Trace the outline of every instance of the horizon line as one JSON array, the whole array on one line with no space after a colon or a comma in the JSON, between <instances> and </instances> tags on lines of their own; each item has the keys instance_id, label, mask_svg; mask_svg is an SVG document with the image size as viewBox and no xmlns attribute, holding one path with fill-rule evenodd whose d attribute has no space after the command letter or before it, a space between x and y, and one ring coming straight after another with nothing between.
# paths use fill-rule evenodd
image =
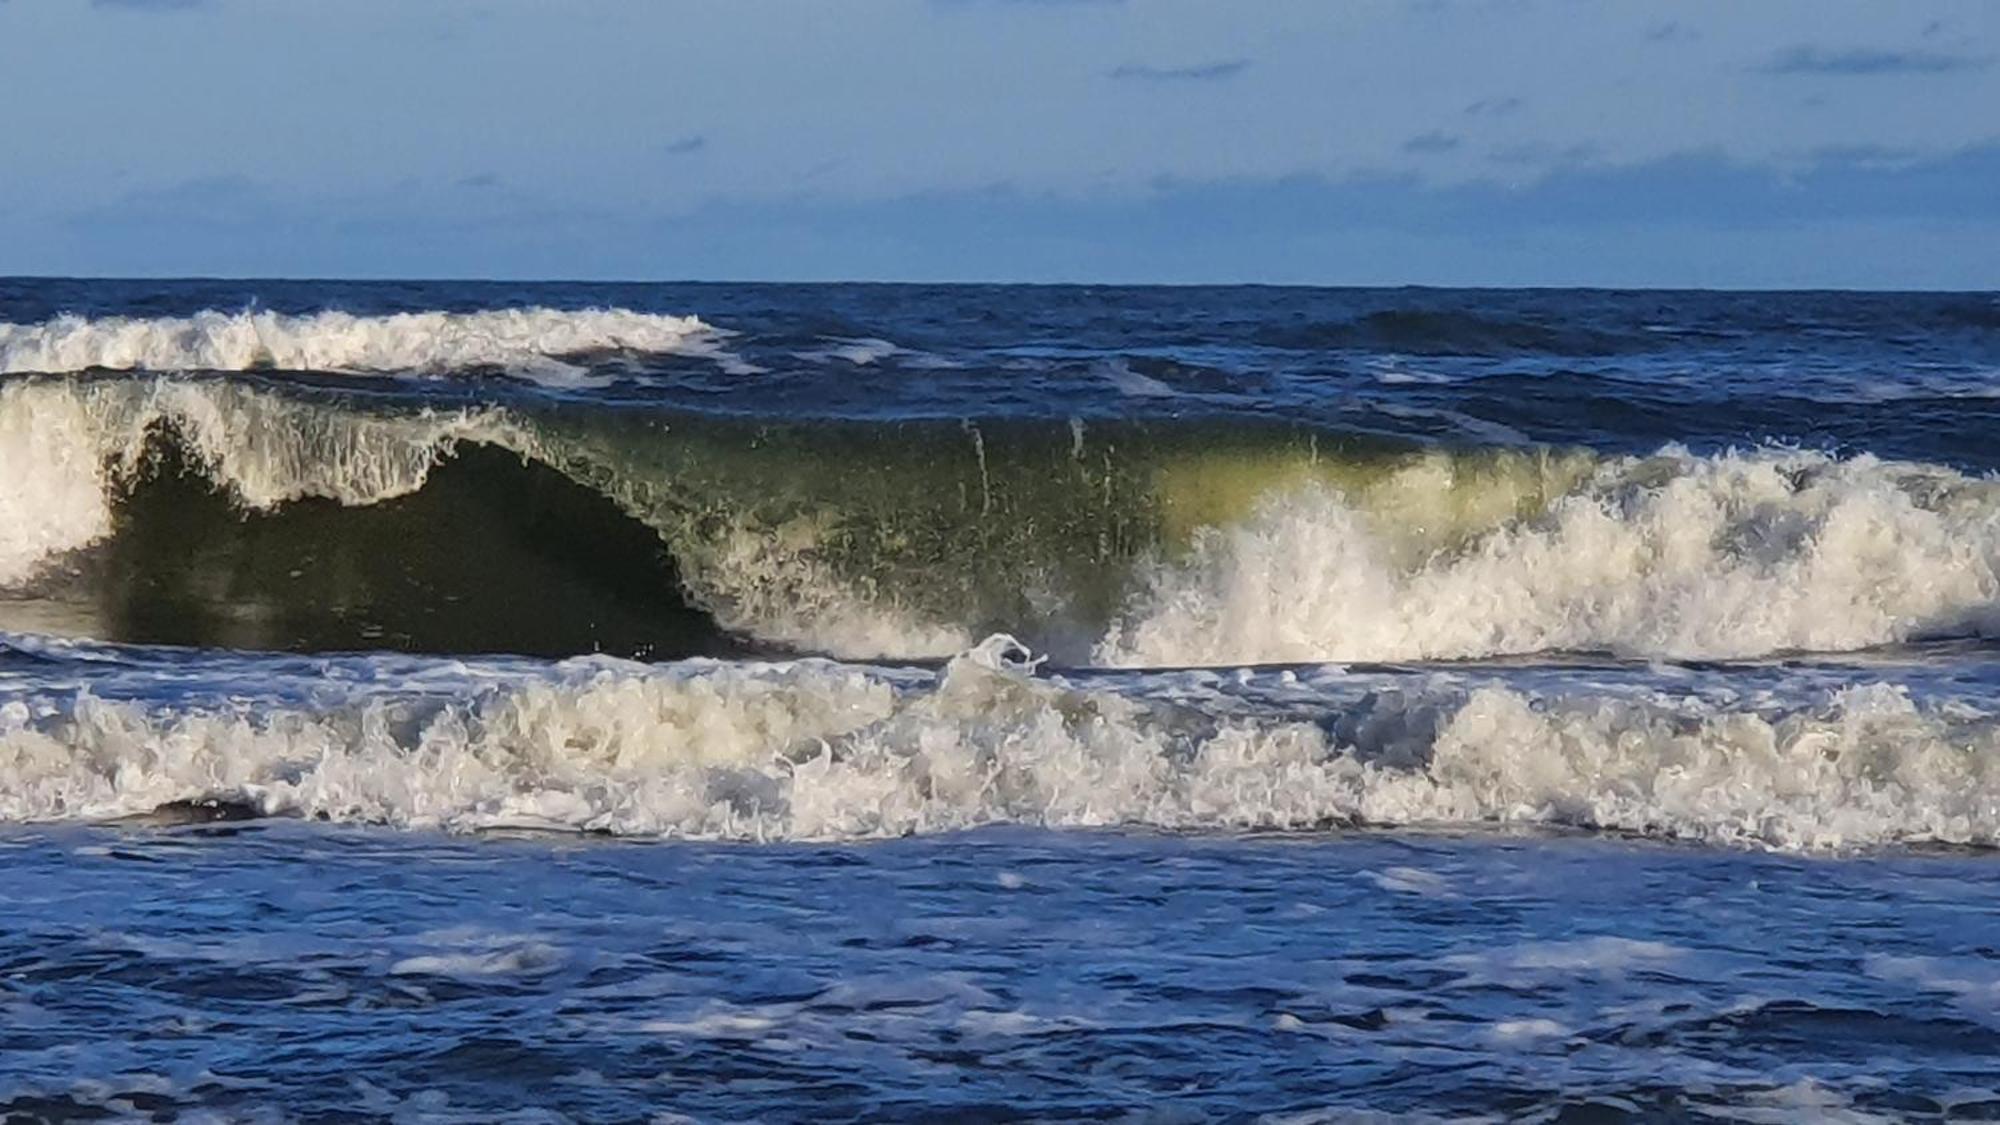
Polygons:
<instances>
[{"instance_id":1,"label":"horizon line","mask_svg":"<svg viewBox=\"0 0 2000 1125\"><path fill-rule=\"evenodd\" d=\"M427 276L414 274L290 275L213 273L110 274L0 273L0 283L39 282L216 282L410 284L509 284L669 286L748 286L825 287L850 286L957 288L1183 289L1240 288L1336 290L1418 290L1472 292L1602 292L1927 294L2000 296L2000 283L1991 288L1942 288L1888 284L1880 287L1849 285L1728 285L1561 283L1500 284L1495 283L1243 281L1172 281L866 278L850 279L553 277L518 275Z\"/></svg>"}]
</instances>

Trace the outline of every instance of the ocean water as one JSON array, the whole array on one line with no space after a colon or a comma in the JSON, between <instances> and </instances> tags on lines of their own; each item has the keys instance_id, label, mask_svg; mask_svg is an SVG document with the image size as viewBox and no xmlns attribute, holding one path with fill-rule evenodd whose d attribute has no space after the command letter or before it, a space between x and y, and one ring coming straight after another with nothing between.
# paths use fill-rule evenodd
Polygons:
<instances>
[{"instance_id":1,"label":"ocean water","mask_svg":"<svg viewBox=\"0 0 2000 1125\"><path fill-rule=\"evenodd\" d=\"M1943 294L16 280L0 280L0 1112L22 1120L1207 1120L1882 1121L2000 1118L2000 300Z\"/></svg>"}]
</instances>

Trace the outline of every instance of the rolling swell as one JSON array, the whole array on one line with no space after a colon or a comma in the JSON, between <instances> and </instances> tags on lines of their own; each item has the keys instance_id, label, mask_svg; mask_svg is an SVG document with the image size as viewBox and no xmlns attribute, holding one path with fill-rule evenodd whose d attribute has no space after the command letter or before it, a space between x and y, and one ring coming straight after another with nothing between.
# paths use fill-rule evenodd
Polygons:
<instances>
[{"instance_id":1,"label":"rolling swell","mask_svg":"<svg viewBox=\"0 0 2000 1125\"><path fill-rule=\"evenodd\" d=\"M1366 312L1346 320L1277 325L1261 329L1256 340L1269 347L1308 351L1339 349L1382 351L1422 356L1505 356L1523 354L1590 356L1645 350L1659 345L1642 334L1620 335L1522 316L1513 318L1448 309L1396 308Z\"/></svg>"}]
</instances>

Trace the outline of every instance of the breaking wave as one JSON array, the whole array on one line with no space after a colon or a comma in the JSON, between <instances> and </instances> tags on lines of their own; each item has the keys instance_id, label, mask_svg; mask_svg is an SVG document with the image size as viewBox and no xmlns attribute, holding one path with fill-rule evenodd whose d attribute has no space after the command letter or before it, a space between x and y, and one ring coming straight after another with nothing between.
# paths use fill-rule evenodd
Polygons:
<instances>
[{"instance_id":1,"label":"breaking wave","mask_svg":"<svg viewBox=\"0 0 2000 1125\"><path fill-rule=\"evenodd\" d=\"M1807 691L1786 704L1728 705L1691 693L1604 694L1573 686L1556 695L1477 678L1421 677L1293 714L1209 713L1175 702L1172 688L1138 691L1037 676L1011 638L994 637L934 673L897 672L817 661L762 665L695 662L658 669L595 658L558 666L553 681L504 682L444 696L360 699L324 712L235 702L161 707L79 691L0 703L0 818L13 821L116 818L213 803L251 812L456 830L520 827L717 839L860 839L1008 824L1240 831L1424 825L1539 825L1611 830L1783 848L1837 848L1920 841L1991 845L2000 839L2000 722L1967 702L1923 703L1892 683Z\"/></svg>"},{"instance_id":2,"label":"breaking wave","mask_svg":"<svg viewBox=\"0 0 2000 1125\"><path fill-rule=\"evenodd\" d=\"M1387 550L1382 517L1325 488L1312 488L1269 496L1242 522L1202 529L1184 557L1152 567L1132 607L1096 652L1102 663L1163 665L1332 660L1406 660L1592 650L1637 657L1744 658L1793 651L1845 651L1933 636L1988 633L2000 622L2000 482L1930 466L1782 450L1698 456L1670 448L1652 459L1615 458L1535 517L1499 526L1462 547L1407 564Z\"/></svg>"},{"instance_id":3,"label":"breaking wave","mask_svg":"<svg viewBox=\"0 0 2000 1125\"><path fill-rule=\"evenodd\" d=\"M438 374L489 367L545 383L582 384L594 381L585 368L562 359L621 352L717 354L721 333L694 317L648 314L621 309L561 310L537 307L457 313L437 311L366 316L330 311L294 316L265 311L229 313L209 310L186 317L86 317L67 315L36 324L0 323L0 374L80 372L101 369L163 372L266 370Z\"/></svg>"},{"instance_id":4,"label":"breaking wave","mask_svg":"<svg viewBox=\"0 0 2000 1125\"><path fill-rule=\"evenodd\" d=\"M509 458L562 487L545 489L557 518L517 523L526 551L623 519L634 532L594 531L625 581L653 564L664 592L746 642L850 658L941 659L995 630L1013 631L1068 664L1147 666L1462 658L1562 650L1667 658L1717 658L1856 649L1938 636L1991 634L2000 624L2000 482L1938 466L1774 448L1703 454L1672 447L1645 457L1502 447L1448 450L1339 435L1267 420L1209 419L1184 424L726 419L563 403L442 409L166 377L135 380L11 380L0 395L0 593L0 613L93 572L85 555L137 528L204 528L199 548L170 538L95 574L186 574L185 597L285 617L288 605L330 596L308 579L329 567L326 543L381 542L387 577L354 576L352 596L378 618L348 648L411 632L383 615L413 603L359 587L397 581L407 563L480 555L453 516L475 492L506 516L516 483L439 485L441 466L463 479L509 472ZM716 649L599 642L585 629L563 639L492 636L500 651L571 652L596 647L668 657ZM233 518L192 519L190 491L149 488L147 481L184 469L232 506ZM164 629L103 639L264 645L255 635ZM391 508L417 505L396 534L327 523ZM451 574L428 570L422 584L437 604L465 597ZM288 514L311 509L310 531L286 532Z\"/></svg>"}]
</instances>

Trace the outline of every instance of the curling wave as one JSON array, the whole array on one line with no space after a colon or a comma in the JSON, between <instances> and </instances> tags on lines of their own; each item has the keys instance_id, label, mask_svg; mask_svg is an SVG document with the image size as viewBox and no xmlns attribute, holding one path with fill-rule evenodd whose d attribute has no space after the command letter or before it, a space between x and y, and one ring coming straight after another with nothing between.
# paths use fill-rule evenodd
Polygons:
<instances>
[{"instance_id":1,"label":"curling wave","mask_svg":"<svg viewBox=\"0 0 2000 1125\"><path fill-rule=\"evenodd\" d=\"M562 359L615 352L716 354L720 333L695 317L648 314L621 309L560 310L536 307L458 313L435 311L362 317L332 310L304 315L206 310L187 317L86 317L67 315L36 324L0 323L0 374L69 373L100 369L165 372L261 370L434 374L488 368L547 383L574 384L592 381L585 368Z\"/></svg>"},{"instance_id":2,"label":"curling wave","mask_svg":"<svg viewBox=\"0 0 2000 1125\"><path fill-rule=\"evenodd\" d=\"M1463 658L1569 649L1666 658L1755 657L1794 651L1837 651L2000 629L2000 482L1939 466L1774 448L1699 455L1673 446L1646 457L1509 447L1444 449L1331 433L1271 420L1214 418L1183 424L729 419L568 403L441 409L205 379L11 380L0 395L0 596L0 616L32 595L105 600L64 577L146 579L149 605L177 599L282 619L303 605L349 600L368 627L346 642L163 626L95 633L105 639L262 647L427 647L408 620L495 580L471 562L592 546L624 589L652 574L663 614L696 613L746 643L853 658L943 658L996 629L1020 634L1066 663L1139 666ZM481 649L558 654L593 649L667 656L722 651L705 632L689 643L577 631L510 639L504 611ZM473 510L489 511L519 550L464 525ZM628 617L633 598L591 601L590 618ZM87 556L110 542L138 545L94 571ZM380 544L349 568L330 544ZM236 508L196 519L203 488ZM421 586L427 602L382 592L384 583ZM579 572L566 561L535 579L563 583ZM186 470L202 489L148 484ZM467 559L461 575L431 564ZM535 516L538 489L555 515Z\"/></svg>"},{"instance_id":3,"label":"curling wave","mask_svg":"<svg viewBox=\"0 0 2000 1125\"><path fill-rule=\"evenodd\" d=\"M1280 714L1179 705L1171 682L1089 686L1037 676L1013 640L997 636L933 673L896 672L816 661L763 665L692 662L665 670L595 659L557 667L556 679L496 683L464 694L359 699L325 712L231 702L159 706L79 692L14 698L0 705L0 819L107 819L211 802L251 812L460 830L524 827L721 839L855 839L1013 824L1223 831L1415 825L1540 825L1623 831L1784 848L1833 848L1920 841L1991 845L2000 840L2000 721L1966 701L1922 702L1892 683L1852 685L1752 707L1667 691L1609 694L1571 686L1558 695L1476 678L1424 677Z\"/></svg>"}]
</instances>

